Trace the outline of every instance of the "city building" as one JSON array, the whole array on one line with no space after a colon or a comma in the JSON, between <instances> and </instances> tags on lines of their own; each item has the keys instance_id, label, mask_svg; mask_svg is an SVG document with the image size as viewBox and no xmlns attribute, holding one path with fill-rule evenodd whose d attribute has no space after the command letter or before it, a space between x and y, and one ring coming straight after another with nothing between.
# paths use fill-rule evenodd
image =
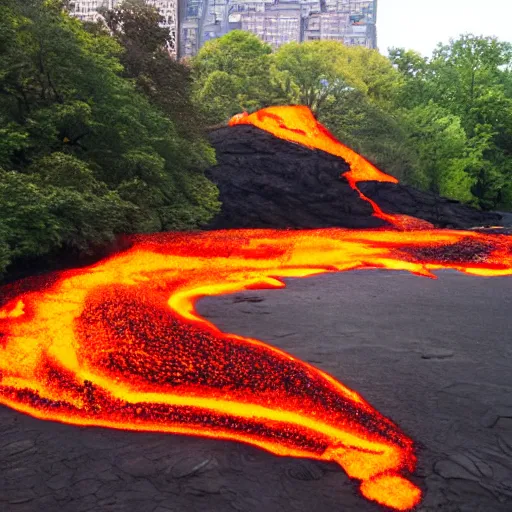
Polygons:
<instances>
[{"instance_id":1,"label":"city building","mask_svg":"<svg viewBox=\"0 0 512 512\"><path fill-rule=\"evenodd\" d=\"M146 4L156 7L163 19L162 25L168 28L170 36L168 40L168 51L177 58L178 52L178 0L146 0Z\"/></svg>"},{"instance_id":2,"label":"city building","mask_svg":"<svg viewBox=\"0 0 512 512\"><path fill-rule=\"evenodd\" d=\"M177 56L178 17L178 0L145 0L146 4L156 7L159 11L163 19L162 25L168 28L170 35L168 43L168 49L171 54ZM71 0L69 8L69 13L83 21L97 21L101 16L99 12L102 9L112 9L122 2L122 0Z\"/></svg>"},{"instance_id":3,"label":"city building","mask_svg":"<svg viewBox=\"0 0 512 512\"><path fill-rule=\"evenodd\" d=\"M366 0L325 0L325 10L313 13L305 19L305 23L303 41L322 40L337 40L342 42L346 45L357 45L369 48L376 48L376 1Z\"/></svg>"},{"instance_id":4,"label":"city building","mask_svg":"<svg viewBox=\"0 0 512 512\"><path fill-rule=\"evenodd\" d=\"M220 37L233 29L239 29L251 32L275 48L292 41L338 40L347 45L357 45L373 48L377 48L376 33L376 20L377 0L181 0L184 5L180 17L180 35L179 56L184 57L194 56L202 45L209 40Z\"/></svg>"},{"instance_id":5,"label":"city building","mask_svg":"<svg viewBox=\"0 0 512 512\"><path fill-rule=\"evenodd\" d=\"M253 33L275 48L292 41L338 40L347 45L356 45L372 48L377 48L376 26L377 0L145 0L147 4L155 6L164 18L162 24L169 28L169 53L181 58L194 56L205 42L222 36L234 29L246 30ZM98 9L115 7L123 0L73 0L70 9L71 14L85 21L95 21L99 18Z\"/></svg>"},{"instance_id":6,"label":"city building","mask_svg":"<svg viewBox=\"0 0 512 512\"><path fill-rule=\"evenodd\" d=\"M83 21L88 21L92 22L97 21L100 15L99 15L98 11L103 8L112 9L118 2L115 0L75 0L70 2L69 8L70 14L78 18Z\"/></svg>"},{"instance_id":7,"label":"city building","mask_svg":"<svg viewBox=\"0 0 512 512\"><path fill-rule=\"evenodd\" d=\"M301 41L302 26L301 5L299 1L298 0L273 4L262 10L258 11L244 12L241 16L241 29L251 32L275 48L292 41Z\"/></svg>"}]
</instances>

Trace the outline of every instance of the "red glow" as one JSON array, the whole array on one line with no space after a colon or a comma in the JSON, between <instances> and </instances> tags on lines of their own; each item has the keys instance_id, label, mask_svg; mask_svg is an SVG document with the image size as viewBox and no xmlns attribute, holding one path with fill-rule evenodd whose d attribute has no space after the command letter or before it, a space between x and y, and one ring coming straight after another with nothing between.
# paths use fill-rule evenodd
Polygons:
<instances>
[{"instance_id":1,"label":"red glow","mask_svg":"<svg viewBox=\"0 0 512 512\"><path fill-rule=\"evenodd\" d=\"M421 491L405 477L416 465L413 441L356 393L318 369L260 341L222 332L195 312L195 302L203 296L220 295L248 289L285 287L280 278L370 268L405 270L432 278L434 270L448 268L483 276L512 275L512 237L427 229L401 232L394 230L360 231L327 229L306 231L245 230L136 236L131 249L87 268L49 275L43 287L40 279L30 279L3 290L11 299L0 308L0 403L42 419L131 430L169 432L235 440L256 445L275 454L338 462L351 478L362 480L361 491L365 497L401 511L410 509L421 500ZM258 115L297 142L341 155L354 167L346 176L355 185L364 178L394 181L340 144L302 108L286 119L269 109ZM478 257L463 251L463 261L457 256L460 246L473 248Z\"/></svg>"},{"instance_id":2,"label":"red glow","mask_svg":"<svg viewBox=\"0 0 512 512\"><path fill-rule=\"evenodd\" d=\"M279 231L253 230L138 236L132 249L85 269L67 271L51 277L49 286L17 294L7 290L13 298L0 309L0 402L35 417L83 425L97 425L115 428L183 433L248 442L279 455L298 456L338 462L351 477L363 480L362 494L401 511L412 507L420 499L420 491L401 476L416 466L412 441L358 395L318 369L259 341L223 333L196 313L194 305L199 297L258 288L281 288L285 285L276 277L302 277L318 273L373 267L406 270L425 275L440 268L452 268L477 275L512 275L512 242L511 237L452 231L349 231L335 229L311 231ZM445 261L442 251L459 243L476 244L486 254L470 262ZM421 255L429 250L438 260L426 261ZM34 280L16 285L26 290Z\"/></svg>"},{"instance_id":3,"label":"red glow","mask_svg":"<svg viewBox=\"0 0 512 512\"><path fill-rule=\"evenodd\" d=\"M352 188L357 191L361 199L371 204L374 212L374 216L380 218L396 228L401 229L427 229L433 227L429 222L403 215L391 214L384 213L379 206L360 191L357 184L364 181L373 181L398 183L398 179L381 171L363 157L337 140L324 126L317 121L308 107L302 106L277 106L263 109L249 115L245 113L234 116L229 122L230 126L245 124L252 125L268 132L279 138L301 144L314 149L318 149L344 159L350 165L350 171L343 174Z\"/></svg>"}]
</instances>

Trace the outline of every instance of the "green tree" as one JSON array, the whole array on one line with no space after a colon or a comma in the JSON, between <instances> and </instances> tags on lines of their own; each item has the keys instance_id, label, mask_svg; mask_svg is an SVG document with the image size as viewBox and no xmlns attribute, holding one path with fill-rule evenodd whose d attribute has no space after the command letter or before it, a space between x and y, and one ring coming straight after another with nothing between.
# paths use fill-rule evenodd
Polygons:
<instances>
[{"instance_id":1,"label":"green tree","mask_svg":"<svg viewBox=\"0 0 512 512\"><path fill-rule=\"evenodd\" d=\"M389 59L394 66L402 76L403 80L400 88L396 90L395 105L405 108L411 108L428 103L432 98L434 93L431 72L429 65L429 59L412 50L407 50L403 48L391 48L389 51Z\"/></svg>"},{"instance_id":2,"label":"green tree","mask_svg":"<svg viewBox=\"0 0 512 512\"><path fill-rule=\"evenodd\" d=\"M512 66L512 45L490 37L476 37L469 34L461 36L458 40L451 40L448 45L441 45L435 50L430 64L432 71L432 79L435 86L432 91L435 96L434 100L460 117L467 132L470 137L474 135L477 125L486 123L492 119L494 128L510 127L509 111L512 99L506 96L504 88L504 68Z\"/></svg>"},{"instance_id":3,"label":"green tree","mask_svg":"<svg viewBox=\"0 0 512 512\"><path fill-rule=\"evenodd\" d=\"M481 155L477 160L478 164L470 166L473 183L472 190L482 208L512 207L510 202L512 177L512 91L510 79L512 64L512 45L490 37L478 37L468 34L450 41L448 45L439 45L430 59L423 59L411 52L406 52L402 49L391 51L391 60L404 77L405 84L398 99L397 106L411 108L423 106L432 101L460 120L460 124L466 133L468 144L465 152Z\"/></svg>"},{"instance_id":4,"label":"green tree","mask_svg":"<svg viewBox=\"0 0 512 512\"><path fill-rule=\"evenodd\" d=\"M8 172L0 169L0 276L14 259L42 256L63 247L69 251L88 252L94 247L112 241L116 233L127 228L129 215L136 215L135 207L119 198L116 192L106 191L100 195L90 192L79 193L74 187L64 188L43 184L38 175L27 175L14 171Z\"/></svg>"},{"instance_id":5,"label":"green tree","mask_svg":"<svg viewBox=\"0 0 512 512\"><path fill-rule=\"evenodd\" d=\"M147 96L151 101L173 120L180 134L190 139L197 139L200 135L201 119L191 99L192 91L192 81L190 69L173 58L170 52L171 44L169 29L161 25L163 19L156 8L143 0L126 0L111 10L106 10L102 13L108 30L124 49L119 58L124 67L123 76L135 79L137 88ZM100 22L95 26L89 27L90 31L101 33L105 22Z\"/></svg>"},{"instance_id":6,"label":"green tree","mask_svg":"<svg viewBox=\"0 0 512 512\"><path fill-rule=\"evenodd\" d=\"M380 55L377 51L359 47L349 47L335 41L316 41L304 43L289 43L279 48L274 56L275 69L274 73L279 83L284 86L283 91L290 101L308 106L318 115L329 110L332 106L347 90L356 89L375 102L384 105L388 103L394 95L400 81L400 75L391 65L388 59Z\"/></svg>"},{"instance_id":7,"label":"green tree","mask_svg":"<svg viewBox=\"0 0 512 512\"><path fill-rule=\"evenodd\" d=\"M472 146L461 124L460 118L452 114L445 109L432 102L426 105L417 107L403 113L402 118L408 129L407 138L419 155L421 173L424 177L426 188L438 194L454 199L471 203L475 199L472 193L472 188L476 181L473 170L481 165L482 153L481 148Z\"/></svg>"},{"instance_id":8,"label":"green tree","mask_svg":"<svg viewBox=\"0 0 512 512\"><path fill-rule=\"evenodd\" d=\"M4 0L0 7L0 163L5 170L1 176L4 196L17 198L3 213L0 230L2 260L44 254L60 247L85 251L108 241L118 232L149 231L195 228L208 220L218 210L217 189L204 177L203 170L214 162L214 151L200 136L186 137L178 127L170 108L168 112L127 78L119 60L124 48L103 30L86 31L81 23L63 12L61 3L55 0ZM34 234L40 226L41 236ZM16 200L21 207L16 211Z\"/></svg>"},{"instance_id":9,"label":"green tree","mask_svg":"<svg viewBox=\"0 0 512 512\"><path fill-rule=\"evenodd\" d=\"M271 47L263 42L256 36L247 32L234 30L222 37L205 43L191 63L195 82L195 98L204 111L208 122L214 124L227 120L233 115L244 110L253 111L276 102L276 90L272 82L270 69L271 59Z\"/></svg>"}]
</instances>

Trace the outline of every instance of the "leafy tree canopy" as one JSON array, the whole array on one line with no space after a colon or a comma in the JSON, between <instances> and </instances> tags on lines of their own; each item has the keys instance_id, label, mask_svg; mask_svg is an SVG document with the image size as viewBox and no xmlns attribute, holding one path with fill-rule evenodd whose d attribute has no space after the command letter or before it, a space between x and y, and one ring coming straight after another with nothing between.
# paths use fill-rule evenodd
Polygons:
<instances>
[{"instance_id":1,"label":"leafy tree canopy","mask_svg":"<svg viewBox=\"0 0 512 512\"><path fill-rule=\"evenodd\" d=\"M190 69L173 58L171 54L171 44L169 30L161 25L163 19L154 6L150 5L144 0L126 0L112 10L102 11L106 27L124 49L119 58L124 68L123 76L135 79L138 90L148 97L153 104L159 108L172 119L180 135L189 138L196 138L200 135L199 128L202 124L199 114L191 100L192 82ZM88 26L90 31L100 32L105 30L105 25L101 22L94 26Z\"/></svg>"},{"instance_id":2,"label":"leafy tree canopy","mask_svg":"<svg viewBox=\"0 0 512 512\"><path fill-rule=\"evenodd\" d=\"M492 37L477 37L471 34L465 34L445 45L438 45L429 60L402 49L393 49L390 54L391 60L404 77L405 84L399 96L399 105L414 109L433 102L458 118L467 138L466 152L481 155L478 162L473 161L469 174L473 185L471 189L479 204L484 208L511 207L512 182L512 89L510 80L512 67L512 45Z\"/></svg>"},{"instance_id":3,"label":"leafy tree canopy","mask_svg":"<svg viewBox=\"0 0 512 512\"><path fill-rule=\"evenodd\" d=\"M205 43L191 63L195 82L195 97L197 102L205 112L208 122L214 124L227 120L233 115L244 110L253 111L275 102L279 103L278 92L272 82L270 69L271 57L271 47L260 40L257 36L244 31L234 30L222 37Z\"/></svg>"},{"instance_id":4,"label":"leafy tree canopy","mask_svg":"<svg viewBox=\"0 0 512 512\"><path fill-rule=\"evenodd\" d=\"M284 74L288 80L286 92L296 91L295 99L298 103L307 105L318 114L328 109L347 88L357 89L377 103L387 103L393 98L394 92L400 81L400 75L393 68L388 60L376 51L360 47L348 47L337 41L315 41L304 43L289 43L279 48L275 54L274 59L276 71Z\"/></svg>"},{"instance_id":5,"label":"leafy tree canopy","mask_svg":"<svg viewBox=\"0 0 512 512\"><path fill-rule=\"evenodd\" d=\"M121 62L140 41L135 41L134 29L127 32L120 42L103 30L86 30L78 20L70 18L57 0L4 0L0 6L0 164L1 210L0 214L1 256L0 272L15 258L41 255L63 247L83 251L111 240L115 233L193 228L209 220L218 208L217 190L203 175L203 169L214 162L214 152L199 135L184 137L176 121L178 106L159 101L166 88L171 88L171 79L165 78L160 82L147 71L147 82L157 83L155 95L146 94L139 82L135 83L127 75L139 78L146 73L144 66L150 52L165 56L157 42L138 60L132 57L133 69ZM158 18L144 18L133 18L132 22L148 30L150 21L158 28ZM182 97L190 102L186 88ZM129 36L133 42L132 46L125 41ZM134 69L138 61L142 71Z\"/></svg>"}]
</instances>

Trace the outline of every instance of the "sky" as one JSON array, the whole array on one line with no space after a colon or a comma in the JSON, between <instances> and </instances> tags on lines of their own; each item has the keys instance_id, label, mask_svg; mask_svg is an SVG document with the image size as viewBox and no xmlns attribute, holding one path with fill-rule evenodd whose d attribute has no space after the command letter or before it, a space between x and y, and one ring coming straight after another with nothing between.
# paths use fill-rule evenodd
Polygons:
<instances>
[{"instance_id":1,"label":"sky","mask_svg":"<svg viewBox=\"0 0 512 512\"><path fill-rule=\"evenodd\" d=\"M512 42L512 0L377 0L377 41L380 52L387 56L387 47L403 47L416 50L425 56L430 56L438 42L448 43L450 38L454 38L463 33L472 33L476 35L497 36L500 40Z\"/></svg>"}]
</instances>

